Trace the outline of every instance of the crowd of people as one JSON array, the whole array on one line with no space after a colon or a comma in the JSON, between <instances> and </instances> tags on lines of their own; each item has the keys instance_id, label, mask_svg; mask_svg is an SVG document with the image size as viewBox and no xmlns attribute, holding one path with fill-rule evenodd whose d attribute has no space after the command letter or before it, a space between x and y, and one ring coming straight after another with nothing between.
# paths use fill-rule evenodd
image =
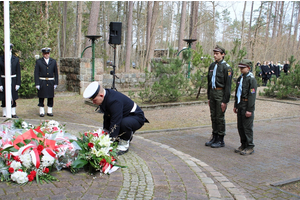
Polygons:
<instances>
[{"instance_id":1,"label":"crowd of people","mask_svg":"<svg viewBox=\"0 0 300 200\"><path fill-rule=\"evenodd\" d=\"M260 77L262 78L263 86L266 86L268 81L271 82L271 78L274 77L278 78L280 75L281 71L282 71L286 74L288 74L289 73L290 65L289 61L284 61L283 65L279 62L278 61L275 65L273 62L274 61L264 61L262 65L260 61L258 61L256 65L256 76Z\"/></svg>"}]
</instances>

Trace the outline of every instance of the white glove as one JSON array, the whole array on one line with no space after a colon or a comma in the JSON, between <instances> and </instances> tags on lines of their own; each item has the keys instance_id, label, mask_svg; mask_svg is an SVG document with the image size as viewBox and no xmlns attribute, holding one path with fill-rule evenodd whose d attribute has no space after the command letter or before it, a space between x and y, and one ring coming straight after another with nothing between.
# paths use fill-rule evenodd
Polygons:
<instances>
[{"instance_id":1,"label":"white glove","mask_svg":"<svg viewBox=\"0 0 300 200\"><path fill-rule=\"evenodd\" d=\"M17 92L20 87L20 85L16 85L15 88Z\"/></svg>"},{"instance_id":2,"label":"white glove","mask_svg":"<svg viewBox=\"0 0 300 200\"><path fill-rule=\"evenodd\" d=\"M3 86L1 84L0 88L0 92L3 92Z\"/></svg>"},{"instance_id":3,"label":"white glove","mask_svg":"<svg viewBox=\"0 0 300 200\"><path fill-rule=\"evenodd\" d=\"M57 87L57 85L54 85L54 89L58 88Z\"/></svg>"},{"instance_id":4,"label":"white glove","mask_svg":"<svg viewBox=\"0 0 300 200\"><path fill-rule=\"evenodd\" d=\"M40 90L40 85L36 85L36 89L39 90Z\"/></svg>"}]
</instances>

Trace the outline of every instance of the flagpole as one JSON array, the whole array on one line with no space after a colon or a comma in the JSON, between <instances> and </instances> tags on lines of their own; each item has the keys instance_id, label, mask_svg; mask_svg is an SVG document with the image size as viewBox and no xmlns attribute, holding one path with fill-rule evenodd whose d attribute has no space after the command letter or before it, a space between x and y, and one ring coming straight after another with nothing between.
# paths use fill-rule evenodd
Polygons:
<instances>
[{"instance_id":1,"label":"flagpole","mask_svg":"<svg viewBox=\"0 0 300 200\"><path fill-rule=\"evenodd\" d=\"M12 98L11 87L11 67L10 44L10 25L9 6L9 1L4 1L4 27L5 47L5 92L6 112L6 116L7 118L11 118L11 102Z\"/></svg>"}]
</instances>

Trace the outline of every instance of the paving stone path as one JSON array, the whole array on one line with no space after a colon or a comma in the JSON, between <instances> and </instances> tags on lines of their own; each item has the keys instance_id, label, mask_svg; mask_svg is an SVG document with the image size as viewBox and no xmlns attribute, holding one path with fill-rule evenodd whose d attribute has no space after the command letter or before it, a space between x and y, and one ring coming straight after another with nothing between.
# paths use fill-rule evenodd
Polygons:
<instances>
[{"instance_id":1,"label":"paving stone path","mask_svg":"<svg viewBox=\"0 0 300 200\"><path fill-rule=\"evenodd\" d=\"M34 182L30 185L21 186L0 182L0 199L98 199L102 200L109 199L151 199L155 200L166 199L200 199L221 200L268 199L274 200L281 199L300 199L296 196L279 190L269 184L295 178L300 177L299 163L300 116L284 118L255 122L254 128L255 134L255 154L248 156L241 156L232 151L239 145L239 141L235 123L227 124L227 134L225 138L226 146L217 150L203 145L210 136L212 128L205 126L187 130L177 130L165 132L137 132L134 137L129 152L119 157L119 164L128 166L126 168L120 169L109 176L102 176L98 173L91 176L82 171L74 175L67 170L52 173L61 181L40 185ZM66 123L66 129L78 131L93 127L87 124ZM35 124L34 120L28 121Z\"/></svg>"}]
</instances>

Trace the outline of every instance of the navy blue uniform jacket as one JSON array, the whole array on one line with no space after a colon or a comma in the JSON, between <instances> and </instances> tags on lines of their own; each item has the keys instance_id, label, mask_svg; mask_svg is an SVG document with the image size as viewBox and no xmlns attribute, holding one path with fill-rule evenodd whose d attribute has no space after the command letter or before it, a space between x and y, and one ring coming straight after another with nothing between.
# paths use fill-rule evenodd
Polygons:
<instances>
[{"instance_id":1,"label":"navy blue uniform jacket","mask_svg":"<svg viewBox=\"0 0 300 200\"><path fill-rule=\"evenodd\" d=\"M110 135L110 137L117 137L120 131L120 125L123 118L130 116L135 116L135 119L138 120L141 125L148 121L145 117L143 112L139 106L137 106L135 112L131 113L131 111L134 105L134 103L130 98L123 94L119 92L115 91L111 89L105 89L106 93L103 101L101 105L100 106L101 111L104 113L103 120L104 118L103 124L103 128L108 130Z\"/></svg>"},{"instance_id":2,"label":"navy blue uniform jacket","mask_svg":"<svg viewBox=\"0 0 300 200\"><path fill-rule=\"evenodd\" d=\"M38 97L41 98L53 98L54 96L54 85L58 85L58 73L57 64L55 60L51 58L49 58L49 61L48 66L44 58L41 58L36 61L36 62L34 74L35 81L35 85L40 85L40 90L38 90ZM41 80L40 77L45 78L54 78L54 80Z\"/></svg>"},{"instance_id":3,"label":"navy blue uniform jacket","mask_svg":"<svg viewBox=\"0 0 300 200\"><path fill-rule=\"evenodd\" d=\"M12 99L15 100L19 99L18 98L18 93L15 88L16 84L17 85L21 86L21 73L19 59L15 56L12 55L11 62L11 75L16 75L16 77L12 77L11 80ZM3 86L3 92L0 92L0 98L3 102L5 99L5 78L3 77L1 77L5 75L5 69L4 56L1 56L0 59L0 74L1 76L0 81L0 85Z\"/></svg>"}]
</instances>

